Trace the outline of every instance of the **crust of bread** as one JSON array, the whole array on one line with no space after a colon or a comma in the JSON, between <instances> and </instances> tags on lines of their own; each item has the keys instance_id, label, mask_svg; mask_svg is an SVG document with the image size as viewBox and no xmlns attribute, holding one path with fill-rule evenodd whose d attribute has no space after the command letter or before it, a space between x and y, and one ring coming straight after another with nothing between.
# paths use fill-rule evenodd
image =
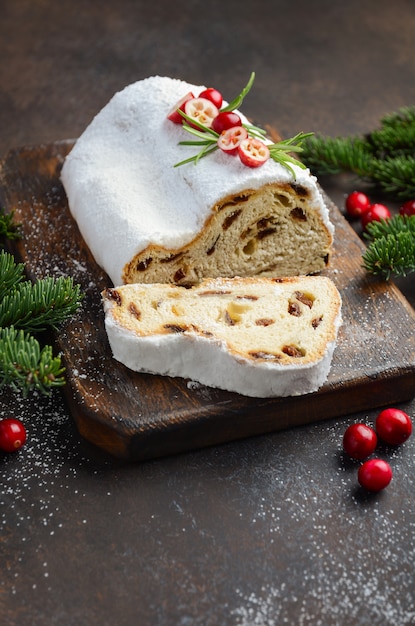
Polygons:
<instances>
[{"instance_id":1,"label":"crust of bread","mask_svg":"<svg viewBox=\"0 0 415 626\"><path fill-rule=\"evenodd\" d=\"M200 284L189 289L169 284L133 284L105 290L102 294L107 334L114 358L135 371L188 378L206 385L255 397L265 397L298 395L316 391L327 378L341 320L341 299L338 290L329 278L320 275L283 278L221 278L205 280Z\"/></svg>"}]
</instances>

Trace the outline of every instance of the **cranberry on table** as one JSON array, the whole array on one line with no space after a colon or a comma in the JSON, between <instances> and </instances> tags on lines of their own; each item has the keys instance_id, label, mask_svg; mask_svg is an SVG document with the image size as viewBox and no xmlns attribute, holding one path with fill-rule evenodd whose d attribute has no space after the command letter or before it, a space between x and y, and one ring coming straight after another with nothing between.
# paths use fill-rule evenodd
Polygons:
<instances>
[{"instance_id":1,"label":"cranberry on table","mask_svg":"<svg viewBox=\"0 0 415 626\"><path fill-rule=\"evenodd\" d=\"M352 458L362 460L371 455L375 450L377 443L377 436L374 430L370 427L362 423L356 423L349 426L346 430L343 437L343 450Z\"/></svg>"},{"instance_id":2,"label":"cranberry on table","mask_svg":"<svg viewBox=\"0 0 415 626\"><path fill-rule=\"evenodd\" d=\"M412 423L408 414L401 410L394 408L389 408L380 412L376 419L375 425L376 431L379 437L388 444L393 445L399 445L403 443L408 439L412 432Z\"/></svg>"},{"instance_id":3,"label":"cranberry on table","mask_svg":"<svg viewBox=\"0 0 415 626\"><path fill-rule=\"evenodd\" d=\"M233 127L239 126L243 125L240 116L236 113L229 111L222 111L216 116L212 123L212 129L220 135L223 131Z\"/></svg>"},{"instance_id":4,"label":"cranberry on table","mask_svg":"<svg viewBox=\"0 0 415 626\"><path fill-rule=\"evenodd\" d=\"M402 215L409 215L407 216L415 215L415 199L404 202L402 206L400 207L399 212Z\"/></svg>"},{"instance_id":5,"label":"cranberry on table","mask_svg":"<svg viewBox=\"0 0 415 626\"><path fill-rule=\"evenodd\" d=\"M0 449L6 452L13 452L18 450L25 444L27 435L26 434L26 430L23 424L20 420L13 418L8 418L0 420Z\"/></svg>"},{"instance_id":6,"label":"cranberry on table","mask_svg":"<svg viewBox=\"0 0 415 626\"><path fill-rule=\"evenodd\" d=\"M223 99L223 98L221 93L217 90L213 88L207 88L206 90L202 91L199 95L199 97L205 98L211 101L219 110L222 105Z\"/></svg>"},{"instance_id":7,"label":"cranberry on table","mask_svg":"<svg viewBox=\"0 0 415 626\"><path fill-rule=\"evenodd\" d=\"M347 213L352 217L360 217L364 212L368 210L371 205L370 199L367 195L362 192L354 191L346 197L345 205Z\"/></svg>"},{"instance_id":8,"label":"cranberry on table","mask_svg":"<svg viewBox=\"0 0 415 626\"><path fill-rule=\"evenodd\" d=\"M365 461L360 467L358 473L358 480L360 485L365 489L372 492L378 492L388 486L392 479L393 474L391 466L384 460L377 458Z\"/></svg>"},{"instance_id":9,"label":"cranberry on table","mask_svg":"<svg viewBox=\"0 0 415 626\"><path fill-rule=\"evenodd\" d=\"M385 205L377 203L370 206L366 211L362 213L361 218L361 223L364 228L371 222L376 221L387 220L391 217L391 213L389 209Z\"/></svg>"}]
</instances>

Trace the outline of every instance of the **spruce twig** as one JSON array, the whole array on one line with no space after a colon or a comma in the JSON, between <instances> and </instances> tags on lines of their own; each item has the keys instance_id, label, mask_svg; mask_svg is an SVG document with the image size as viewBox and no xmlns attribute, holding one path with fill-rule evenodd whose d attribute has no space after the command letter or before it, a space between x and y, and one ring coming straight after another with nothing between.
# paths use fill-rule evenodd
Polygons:
<instances>
[{"instance_id":1,"label":"spruce twig","mask_svg":"<svg viewBox=\"0 0 415 626\"><path fill-rule=\"evenodd\" d=\"M45 395L49 393L52 388L65 384L64 373L60 357L53 357L51 346L46 346L41 349L38 341L31 335L22 330L18 331L12 327L0 328L0 388L6 385L17 391L21 390L25 397L31 389L35 388Z\"/></svg>"},{"instance_id":2,"label":"spruce twig","mask_svg":"<svg viewBox=\"0 0 415 626\"><path fill-rule=\"evenodd\" d=\"M64 371L60 356L53 357L52 347L47 345L41 349L39 342L30 334L50 327L55 328L78 310L82 298L79 285L74 285L71 278L60 277L56 279L51 277L40 279L34 283L24 279L24 265L16 263L12 255L1 250L0 255L0 388L7 385L16 390L21 390L25 396L32 389L36 389L47 395L53 388L65 384Z\"/></svg>"},{"instance_id":3,"label":"spruce twig","mask_svg":"<svg viewBox=\"0 0 415 626\"><path fill-rule=\"evenodd\" d=\"M320 135L315 135L306 139L303 144L302 160L316 175L329 175L347 172L353 173L363 180L370 182L384 194L399 200L407 200L415 197L415 106L403 108L383 117L380 122L380 127L363 136L337 137L333 138Z\"/></svg>"},{"instance_id":4,"label":"spruce twig","mask_svg":"<svg viewBox=\"0 0 415 626\"><path fill-rule=\"evenodd\" d=\"M14 222L14 210L7 214L0 208L0 236L4 237L10 240L18 239L21 237L20 224Z\"/></svg>"},{"instance_id":5,"label":"spruce twig","mask_svg":"<svg viewBox=\"0 0 415 626\"><path fill-rule=\"evenodd\" d=\"M67 317L75 313L78 307L80 294L79 286L74 286L72 278L61 277L57 278L48 277L33 284L28 281L21 283L7 293L0 302L0 327L13 326L31 332L37 332L45 330L49 327L56 329Z\"/></svg>"},{"instance_id":6,"label":"spruce twig","mask_svg":"<svg viewBox=\"0 0 415 626\"><path fill-rule=\"evenodd\" d=\"M387 280L392 276L405 276L415 270L415 216L397 215L388 220L374 221L370 223L364 236L369 240L369 244L362 257L364 268L370 273L383 276Z\"/></svg>"}]
</instances>

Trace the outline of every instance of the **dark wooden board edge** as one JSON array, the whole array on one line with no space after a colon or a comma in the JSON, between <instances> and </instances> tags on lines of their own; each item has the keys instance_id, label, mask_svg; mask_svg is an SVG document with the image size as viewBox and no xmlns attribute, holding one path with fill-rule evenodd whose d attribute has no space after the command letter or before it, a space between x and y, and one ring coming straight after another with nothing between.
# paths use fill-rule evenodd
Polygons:
<instances>
[{"instance_id":1,"label":"dark wooden board edge","mask_svg":"<svg viewBox=\"0 0 415 626\"><path fill-rule=\"evenodd\" d=\"M88 441L116 457L127 460L142 461L185 452L296 427L327 420L353 413L402 402L409 400L414 396L415 382L415 368L407 368L394 372L388 372L356 385L337 385L312 394L268 401L264 404L258 403L254 420L252 401L237 410L222 407L215 411L198 412L191 415L175 415L174 421L164 428L147 429L143 432L129 433L103 421L98 424L97 416L89 413L87 408L81 412L82 398L77 398L72 389L65 396L80 434Z\"/></svg>"},{"instance_id":2,"label":"dark wooden board edge","mask_svg":"<svg viewBox=\"0 0 415 626\"><path fill-rule=\"evenodd\" d=\"M199 390L189 391L186 381L141 375L127 371L123 366L115 364L116 374L109 379L104 376L102 382L111 396L112 390L108 380L115 385L122 381L122 389L106 412L105 402L96 411L85 402L86 392L83 380L74 375L74 366L85 358L80 343L72 355L71 332L81 332L77 326L86 320L73 320L57 337L57 344L62 351L68 367L68 381L64 394L79 431L84 438L115 456L130 460L143 460L194 449L331 418L349 413L410 399L415 394L415 344L407 327L415 322L413 310L396 287L365 275L355 261L365 246L330 199L326 197L336 227L340 248L336 251L350 267L344 274L337 268L334 278L340 289L369 293L369 298L392 300L400 315L404 313L401 342L405 344L405 353L381 367L361 367L358 377L337 361L338 349L333 360L337 371L317 393L296 397L258 400L216 390ZM25 218L39 204L41 212L55 206L60 210L64 201L58 175L60 167L73 142L65 141L43 146L25 147L11 151L2 162L0 176L2 204L9 210L16 209L18 218ZM96 291L108 285L106 277L94 262L78 233L76 240L78 257L95 277L92 292L88 287L89 275L85 276L86 308L90 317L95 315L93 332L100 332L98 344L106 341L101 307ZM31 251L31 232L28 228L24 241L15 243L13 250L18 258L28 264L28 274L33 280L39 276L39 240ZM98 361L103 355L111 359L106 367L115 368L106 346L97 355ZM139 390L142 400L135 398L133 404L128 404L132 388ZM60 271L66 270L62 250L59 261L63 261Z\"/></svg>"}]
</instances>

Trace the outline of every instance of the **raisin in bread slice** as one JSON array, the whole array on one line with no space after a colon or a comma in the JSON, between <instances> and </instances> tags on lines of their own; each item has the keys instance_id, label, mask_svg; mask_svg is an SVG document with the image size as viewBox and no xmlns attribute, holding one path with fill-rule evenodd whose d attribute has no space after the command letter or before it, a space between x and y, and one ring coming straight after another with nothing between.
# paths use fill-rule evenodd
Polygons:
<instances>
[{"instance_id":1,"label":"raisin in bread slice","mask_svg":"<svg viewBox=\"0 0 415 626\"><path fill-rule=\"evenodd\" d=\"M114 358L135 371L190 378L206 385L257 397L299 395L317 390L327 378L341 320L341 299L338 290L329 278L320 276L277 279L259 278L209 279L190 289L166 284L135 284L106 289L102 294L105 313L105 326Z\"/></svg>"},{"instance_id":2,"label":"raisin in bread slice","mask_svg":"<svg viewBox=\"0 0 415 626\"><path fill-rule=\"evenodd\" d=\"M227 155L220 148L197 162L174 167L179 162L197 154L198 148L179 143L193 138L179 125L166 118L177 102L190 91L197 96L203 88L173 78L153 76L128 86L116 94L98 114L77 141L64 162L61 177L68 198L69 208L94 258L110 277L114 285L133 282L154 283L196 284L205 277L262 275L285 276L318 273L328 264L334 229L317 182L308 170L293 165L293 173L271 159L257 169L244 166L238 157Z\"/></svg>"}]
</instances>

